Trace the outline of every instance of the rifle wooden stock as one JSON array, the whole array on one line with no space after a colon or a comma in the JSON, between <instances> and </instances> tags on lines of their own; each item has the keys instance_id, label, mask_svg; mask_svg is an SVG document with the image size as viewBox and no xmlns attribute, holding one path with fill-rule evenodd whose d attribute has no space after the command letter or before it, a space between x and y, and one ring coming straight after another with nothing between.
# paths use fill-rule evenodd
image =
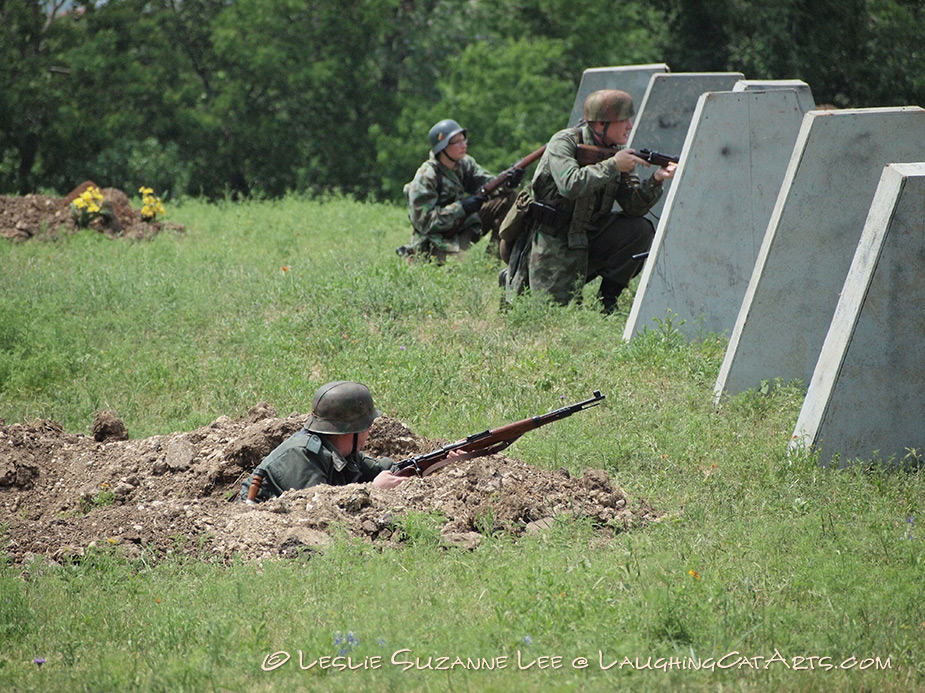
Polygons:
<instances>
[{"instance_id":1,"label":"rifle wooden stock","mask_svg":"<svg viewBox=\"0 0 925 693\"><path fill-rule=\"evenodd\" d=\"M579 144L576 157L580 167L599 163L613 156L617 150L605 147L583 144ZM649 163L662 167L666 166L670 163L679 163L679 157L667 155L644 148L633 152L634 156L644 160Z\"/></svg>"},{"instance_id":2,"label":"rifle wooden stock","mask_svg":"<svg viewBox=\"0 0 925 693\"><path fill-rule=\"evenodd\" d=\"M561 419L600 403L605 397L600 391L594 390L592 398L543 414L471 435L430 452L400 461L394 473L399 476L425 476L436 471L449 463L492 454L506 448L527 432ZM466 454L450 459L446 459L452 451L461 451Z\"/></svg>"},{"instance_id":3,"label":"rifle wooden stock","mask_svg":"<svg viewBox=\"0 0 925 693\"><path fill-rule=\"evenodd\" d=\"M508 169L497 176L480 187L477 194L487 196L491 194L504 184L507 178ZM546 146L545 145L513 164L512 168L524 169L541 157L545 150Z\"/></svg>"},{"instance_id":4,"label":"rifle wooden stock","mask_svg":"<svg viewBox=\"0 0 925 693\"><path fill-rule=\"evenodd\" d=\"M596 164L614 156L617 150L611 148L585 144L578 144L578 148L576 158L580 167Z\"/></svg>"}]
</instances>

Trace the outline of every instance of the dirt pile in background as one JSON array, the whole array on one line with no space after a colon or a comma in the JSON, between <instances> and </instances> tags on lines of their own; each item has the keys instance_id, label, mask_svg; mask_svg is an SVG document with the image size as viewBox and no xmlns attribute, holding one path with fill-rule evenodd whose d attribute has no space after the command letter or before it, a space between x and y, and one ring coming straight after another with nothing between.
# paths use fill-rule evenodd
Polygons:
<instances>
[{"instance_id":1,"label":"dirt pile in background","mask_svg":"<svg viewBox=\"0 0 925 693\"><path fill-rule=\"evenodd\" d=\"M32 239L50 240L58 236L76 233L79 229L73 218L70 207L71 202L91 186L98 187L91 181L86 181L63 198L42 195L10 196L0 196L0 237L21 241ZM115 188L105 188L100 191L103 197L105 214L90 222L89 229L113 238L120 237L138 239L151 237L165 230L182 231L182 226L159 221L143 221L140 210L132 209L128 196L122 191Z\"/></svg>"},{"instance_id":2,"label":"dirt pile in background","mask_svg":"<svg viewBox=\"0 0 925 693\"><path fill-rule=\"evenodd\" d=\"M124 425L112 412L100 412L92 425L93 436L69 434L53 421L6 425L0 419L0 549L18 562L36 555L59 561L80 558L89 547L111 545L132 558L145 551L160 555L176 553L226 560L237 554L247 559L298 555L302 551L321 550L338 531L385 545L398 545L407 538L401 520L409 512L438 512L443 516L442 539L449 545L475 547L485 533L520 534L544 529L560 513L587 517L608 534L639 526L657 517L645 501L629 499L601 470L588 470L578 479L565 472L539 469L499 454L451 465L426 478L414 478L389 491L361 484L340 487L322 486L291 492L261 505L249 506L237 501L241 480L277 445L301 427L307 415L297 413L281 419L268 404L255 406L244 421L222 417L198 430L129 441ZM384 415L374 424L367 447L370 454L400 459L431 450L446 442L423 439L396 420Z\"/></svg>"}]
</instances>

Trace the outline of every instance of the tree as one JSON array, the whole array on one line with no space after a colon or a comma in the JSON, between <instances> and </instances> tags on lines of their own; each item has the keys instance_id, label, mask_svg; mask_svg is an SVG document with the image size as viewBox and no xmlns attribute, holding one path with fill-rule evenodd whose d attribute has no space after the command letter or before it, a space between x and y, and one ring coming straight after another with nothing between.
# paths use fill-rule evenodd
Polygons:
<instances>
[{"instance_id":1,"label":"tree","mask_svg":"<svg viewBox=\"0 0 925 693\"><path fill-rule=\"evenodd\" d=\"M22 193L48 187L64 192L87 178L131 191L141 184L182 195L281 195L290 190L339 190L400 200L402 186L427 154L427 131L438 119L453 117L470 129L475 157L497 171L541 144L566 122L581 74L587 67L667 62L673 71L741 71L753 79L801 78L809 83L817 100L841 106L887 106L925 103L925 72L921 68L925 8L919 0L635 0L617 4L575 4L569 0L200 0L0 0L0 189Z\"/></svg>"},{"instance_id":2,"label":"tree","mask_svg":"<svg viewBox=\"0 0 925 693\"><path fill-rule=\"evenodd\" d=\"M675 71L740 71L752 79L802 79L809 84L817 101L841 107L861 107L911 105L925 103L922 63L924 7L918 0L720 0L657 0L656 4L665 15L672 39L664 44L665 59Z\"/></svg>"},{"instance_id":3,"label":"tree","mask_svg":"<svg viewBox=\"0 0 925 693\"><path fill-rule=\"evenodd\" d=\"M42 137L55 112L54 82L65 70L54 63L53 54L58 32L56 23L52 21L61 11L62 0L52 3L37 0L0 0L0 189L17 191L21 194L33 190L36 182L33 170L39 154Z\"/></svg>"}]
</instances>

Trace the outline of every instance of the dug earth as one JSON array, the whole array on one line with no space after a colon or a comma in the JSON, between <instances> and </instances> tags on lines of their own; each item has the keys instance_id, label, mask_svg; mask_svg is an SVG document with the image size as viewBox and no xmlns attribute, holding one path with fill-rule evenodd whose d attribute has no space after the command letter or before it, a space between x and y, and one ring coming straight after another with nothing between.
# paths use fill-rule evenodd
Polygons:
<instances>
[{"instance_id":1,"label":"dug earth","mask_svg":"<svg viewBox=\"0 0 925 693\"><path fill-rule=\"evenodd\" d=\"M44 195L0 196L0 236L14 241L37 240L53 240L59 236L73 234L80 231L73 217L70 204L90 187L99 187L91 181L86 181L62 198ZM90 222L89 230L113 238L143 239L152 237L165 230L182 231L182 226L159 221L144 221L140 211L132 208L128 196L121 190L114 188L105 188L100 191L102 195L104 213Z\"/></svg>"},{"instance_id":2,"label":"dug earth","mask_svg":"<svg viewBox=\"0 0 925 693\"><path fill-rule=\"evenodd\" d=\"M58 562L79 560L90 550L116 551L130 558L187 555L209 560L288 558L322 552L338 535L398 548L409 538L403 520L410 513L428 513L440 529L440 542L447 547L475 548L486 535L544 532L563 516L587 518L596 529L595 541L606 542L616 534L658 520L658 515L644 500L628 498L603 470L589 469L576 479L565 470L549 471L498 454L450 465L426 478L413 478L391 490L376 489L367 484L316 487L287 493L266 503L250 507L238 501L240 482L273 448L301 427L308 415L295 413L281 419L270 405L258 403L241 421L224 417L193 431L132 440L123 422L113 412L98 412L90 435L70 434L53 421L6 424L0 419L0 552L20 564L37 558ZM374 423L366 450L398 460L435 449L446 442L421 438L393 417L382 416Z\"/></svg>"}]
</instances>

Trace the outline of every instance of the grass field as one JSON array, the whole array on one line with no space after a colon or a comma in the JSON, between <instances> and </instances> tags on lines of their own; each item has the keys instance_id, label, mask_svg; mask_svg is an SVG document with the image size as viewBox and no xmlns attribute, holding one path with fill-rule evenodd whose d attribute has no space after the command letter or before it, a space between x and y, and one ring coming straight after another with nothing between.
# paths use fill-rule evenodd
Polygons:
<instances>
[{"instance_id":1,"label":"grass field","mask_svg":"<svg viewBox=\"0 0 925 693\"><path fill-rule=\"evenodd\" d=\"M426 515L407 518L408 547L385 550L342 537L324 554L308 560L222 565L180 559L127 561L100 548L78 564L18 566L2 559L3 520L0 516L0 691L374 690L419 691L653 690L734 691L925 690L925 486L921 471L885 471L867 464L840 471L823 470L810 455L787 456L787 446L804 394L793 385L712 401L712 389L727 343L713 334L688 343L669 314L627 344L620 340L631 297L621 298L622 315L602 316L589 286L582 305L559 309L525 298L506 311L499 310L498 263L478 247L457 263L407 266L393 252L409 236L403 208L334 198L210 205L191 201L167 210L187 230L138 242L110 240L88 231L54 242L0 243L0 417L9 423L47 417L74 433L87 433L98 409L117 411L134 438L194 429L224 415L242 418L255 403L269 401L280 413L307 412L314 389L334 378L368 383L379 406L424 436L451 439L605 392L606 404L520 439L508 453L540 468L604 468L632 497L643 498L665 515L664 521L605 540L587 523L563 517L547 532L518 540L489 536L473 552L441 548L435 519Z\"/></svg>"}]
</instances>

